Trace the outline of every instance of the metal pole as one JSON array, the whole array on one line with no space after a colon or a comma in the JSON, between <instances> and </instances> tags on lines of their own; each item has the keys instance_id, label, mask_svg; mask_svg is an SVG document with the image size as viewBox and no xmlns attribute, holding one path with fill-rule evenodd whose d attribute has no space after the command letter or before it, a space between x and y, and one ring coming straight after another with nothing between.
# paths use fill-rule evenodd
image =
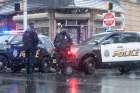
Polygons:
<instances>
[{"instance_id":1,"label":"metal pole","mask_svg":"<svg viewBox=\"0 0 140 93\"><path fill-rule=\"evenodd\" d=\"M27 23L28 25L27 19L28 21L27 16L27 0L23 0L24 9L23 10L24 15L23 18L24 30L25 32L27 29Z\"/></svg>"}]
</instances>

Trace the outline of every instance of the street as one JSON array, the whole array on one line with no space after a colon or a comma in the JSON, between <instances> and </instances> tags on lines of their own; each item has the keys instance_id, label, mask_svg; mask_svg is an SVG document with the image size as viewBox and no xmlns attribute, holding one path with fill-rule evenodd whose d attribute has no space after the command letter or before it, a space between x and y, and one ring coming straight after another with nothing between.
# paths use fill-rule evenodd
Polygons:
<instances>
[{"instance_id":1,"label":"street","mask_svg":"<svg viewBox=\"0 0 140 93\"><path fill-rule=\"evenodd\" d=\"M60 75L53 73L49 73L43 74L39 73L35 73L32 75L27 75L24 73L1 73L0 76L0 93L140 93L140 88L139 90L140 84L140 77L139 72L132 72L129 74L124 75L120 75L116 70L111 70L107 69L105 70L101 69L96 71L95 75L89 76L91 75L88 76L81 73L73 75L74 76L66 76Z\"/></svg>"},{"instance_id":2,"label":"street","mask_svg":"<svg viewBox=\"0 0 140 93\"><path fill-rule=\"evenodd\" d=\"M140 24L140 0L0 0L0 93L140 93Z\"/></svg>"}]
</instances>

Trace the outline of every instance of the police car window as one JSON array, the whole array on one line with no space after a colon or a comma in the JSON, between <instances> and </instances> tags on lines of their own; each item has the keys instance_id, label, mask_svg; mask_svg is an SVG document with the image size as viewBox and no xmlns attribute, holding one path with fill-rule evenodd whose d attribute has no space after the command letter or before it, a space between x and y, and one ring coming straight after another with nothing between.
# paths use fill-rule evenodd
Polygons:
<instances>
[{"instance_id":1,"label":"police car window","mask_svg":"<svg viewBox=\"0 0 140 93\"><path fill-rule=\"evenodd\" d=\"M107 32L106 34L102 34L96 35L89 39L90 40L84 41L87 43L92 43L96 41L100 42L102 40L109 34Z\"/></svg>"},{"instance_id":2,"label":"police car window","mask_svg":"<svg viewBox=\"0 0 140 93\"><path fill-rule=\"evenodd\" d=\"M39 36L39 42L37 43L42 44L43 42Z\"/></svg>"},{"instance_id":3,"label":"police car window","mask_svg":"<svg viewBox=\"0 0 140 93\"><path fill-rule=\"evenodd\" d=\"M0 43L6 42L4 41L6 40L10 40L8 39L12 36L8 35L4 35L0 36Z\"/></svg>"},{"instance_id":4,"label":"police car window","mask_svg":"<svg viewBox=\"0 0 140 93\"><path fill-rule=\"evenodd\" d=\"M52 45L49 39L45 37L42 37L40 38L43 44L46 44L44 45L48 48L52 48Z\"/></svg>"},{"instance_id":5,"label":"police car window","mask_svg":"<svg viewBox=\"0 0 140 93\"><path fill-rule=\"evenodd\" d=\"M119 43L120 41L120 35L118 34L114 34L116 35L113 35L107 38L104 42L107 41L111 43Z\"/></svg>"},{"instance_id":6,"label":"police car window","mask_svg":"<svg viewBox=\"0 0 140 93\"><path fill-rule=\"evenodd\" d=\"M122 35L121 39L121 43L136 42L139 42L139 36L137 34L133 33L126 33Z\"/></svg>"},{"instance_id":7,"label":"police car window","mask_svg":"<svg viewBox=\"0 0 140 93\"><path fill-rule=\"evenodd\" d=\"M21 42L22 44L22 35L18 35L14 36L14 37L11 41L11 43L18 43L16 42L20 43Z\"/></svg>"}]
</instances>

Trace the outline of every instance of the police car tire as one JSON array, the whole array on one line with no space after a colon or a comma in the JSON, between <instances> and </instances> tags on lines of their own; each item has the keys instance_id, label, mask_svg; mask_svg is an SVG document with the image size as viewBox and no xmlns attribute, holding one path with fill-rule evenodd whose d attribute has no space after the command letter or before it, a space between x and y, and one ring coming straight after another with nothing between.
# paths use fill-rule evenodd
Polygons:
<instances>
[{"instance_id":1,"label":"police car tire","mask_svg":"<svg viewBox=\"0 0 140 93\"><path fill-rule=\"evenodd\" d=\"M11 68L13 74L14 73L22 71L20 70L22 69L17 66L14 66Z\"/></svg>"},{"instance_id":2,"label":"police car tire","mask_svg":"<svg viewBox=\"0 0 140 93\"><path fill-rule=\"evenodd\" d=\"M83 62L84 62L83 65L84 70L85 74L89 74L90 75L94 73L95 71L95 62L93 57L89 56L90 57L86 57Z\"/></svg>"},{"instance_id":3,"label":"police car tire","mask_svg":"<svg viewBox=\"0 0 140 93\"><path fill-rule=\"evenodd\" d=\"M126 73L127 73L131 70L130 67L124 66L120 66L118 69L121 74Z\"/></svg>"},{"instance_id":4,"label":"police car tire","mask_svg":"<svg viewBox=\"0 0 140 93\"><path fill-rule=\"evenodd\" d=\"M0 67L0 72L2 72L6 71L6 64L8 61L6 57L1 55L0 56L0 62L2 62L1 66Z\"/></svg>"}]
</instances>

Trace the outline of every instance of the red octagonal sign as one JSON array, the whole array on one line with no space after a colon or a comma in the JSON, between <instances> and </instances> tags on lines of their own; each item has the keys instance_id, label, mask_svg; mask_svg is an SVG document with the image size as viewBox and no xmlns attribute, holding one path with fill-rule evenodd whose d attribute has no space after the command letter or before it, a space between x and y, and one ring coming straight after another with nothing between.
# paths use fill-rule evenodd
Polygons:
<instances>
[{"instance_id":1,"label":"red octagonal sign","mask_svg":"<svg viewBox=\"0 0 140 93\"><path fill-rule=\"evenodd\" d=\"M103 27L106 27L115 26L115 15L112 13L104 13L103 16L104 14L103 23Z\"/></svg>"}]
</instances>

